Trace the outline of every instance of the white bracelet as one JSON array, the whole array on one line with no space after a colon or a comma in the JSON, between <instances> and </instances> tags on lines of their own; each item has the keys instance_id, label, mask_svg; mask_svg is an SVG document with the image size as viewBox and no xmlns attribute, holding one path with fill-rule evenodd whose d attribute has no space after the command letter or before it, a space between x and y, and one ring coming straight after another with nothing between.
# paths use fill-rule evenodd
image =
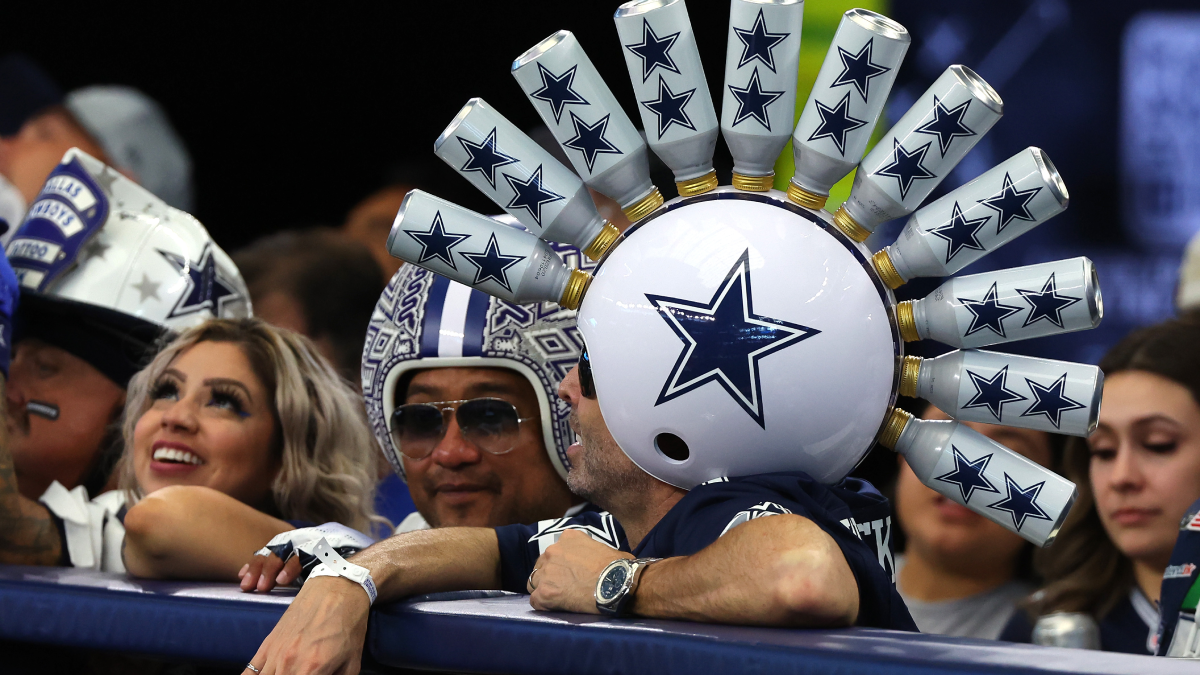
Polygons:
<instances>
[{"instance_id":1,"label":"white bracelet","mask_svg":"<svg viewBox=\"0 0 1200 675\"><path fill-rule=\"evenodd\" d=\"M360 585L368 595L370 604L373 605L377 597L377 590L369 571L365 568L346 561L328 543L324 537L315 546L314 553L321 562L308 575L309 580L318 577L340 577L348 579Z\"/></svg>"}]
</instances>

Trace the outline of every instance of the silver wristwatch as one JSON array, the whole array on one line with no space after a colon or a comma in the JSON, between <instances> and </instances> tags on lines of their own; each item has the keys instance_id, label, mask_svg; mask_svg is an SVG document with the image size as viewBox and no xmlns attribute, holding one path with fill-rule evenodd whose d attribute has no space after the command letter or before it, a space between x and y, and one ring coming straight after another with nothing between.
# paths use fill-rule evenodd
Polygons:
<instances>
[{"instance_id":1,"label":"silver wristwatch","mask_svg":"<svg viewBox=\"0 0 1200 675\"><path fill-rule=\"evenodd\" d=\"M663 559L659 558L644 558L631 560L622 558L614 561L605 568L599 577L594 595L599 613L611 616L622 616L633 597L641 572L645 567Z\"/></svg>"}]
</instances>

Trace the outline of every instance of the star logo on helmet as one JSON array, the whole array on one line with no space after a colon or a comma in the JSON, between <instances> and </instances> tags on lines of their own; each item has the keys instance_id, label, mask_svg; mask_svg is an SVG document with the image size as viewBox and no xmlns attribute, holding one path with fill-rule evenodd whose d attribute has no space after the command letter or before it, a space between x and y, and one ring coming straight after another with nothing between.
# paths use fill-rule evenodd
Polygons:
<instances>
[{"instance_id":1,"label":"star logo on helmet","mask_svg":"<svg viewBox=\"0 0 1200 675\"><path fill-rule=\"evenodd\" d=\"M988 480L984 474L993 455L988 454L975 460L969 460L952 444L952 449L955 468L951 471L941 476L936 477L936 480L952 484L957 486L963 499L963 503L967 505L975 490L999 494L999 490Z\"/></svg>"},{"instance_id":2,"label":"star logo on helmet","mask_svg":"<svg viewBox=\"0 0 1200 675\"><path fill-rule=\"evenodd\" d=\"M737 260L711 299L706 303L665 296L645 294L684 345L656 401L656 406L679 397L711 382L717 382L759 426L765 429L759 366L761 359L820 333L817 329L754 313L748 248Z\"/></svg>"},{"instance_id":3,"label":"star logo on helmet","mask_svg":"<svg viewBox=\"0 0 1200 675\"><path fill-rule=\"evenodd\" d=\"M181 275L186 281L186 289L167 318L174 318L208 310L215 316L223 316L225 304L245 300L237 290L233 282L224 276L223 272L217 268L212 242L208 242L204 246L198 261L192 262L187 257L168 251L158 251Z\"/></svg>"},{"instance_id":4,"label":"star logo on helmet","mask_svg":"<svg viewBox=\"0 0 1200 675\"><path fill-rule=\"evenodd\" d=\"M771 33L767 31L763 10L760 8L752 28L748 30L735 27L731 28L742 44L742 53L737 67L741 68L756 59L760 61L773 72L776 72L773 54L773 49L791 34L787 32L777 33Z\"/></svg>"},{"instance_id":5,"label":"star logo on helmet","mask_svg":"<svg viewBox=\"0 0 1200 675\"><path fill-rule=\"evenodd\" d=\"M643 39L640 44L624 45L627 49L641 59L643 75L643 82L646 82L655 69L660 67L667 72L681 73L669 54L671 48L681 33L677 32L659 38L647 21L643 18Z\"/></svg>"},{"instance_id":6,"label":"star logo on helmet","mask_svg":"<svg viewBox=\"0 0 1200 675\"><path fill-rule=\"evenodd\" d=\"M1020 416L1025 417L1040 415L1044 415L1056 428L1060 427L1062 413L1067 411L1087 408L1083 404L1068 397L1064 393L1067 375L1065 373L1048 387L1026 378L1027 383L1037 400Z\"/></svg>"},{"instance_id":7,"label":"star logo on helmet","mask_svg":"<svg viewBox=\"0 0 1200 675\"><path fill-rule=\"evenodd\" d=\"M1007 365L989 379L970 370L966 371L977 392L968 403L962 406L965 409L984 407L988 409L999 423L1003 413L1003 405L1008 402L1028 400L1025 396L1006 388L1006 379L1008 366Z\"/></svg>"},{"instance_id":8,"label":"star logo on helmet","mask_svg":"<svg viewBox=\"0 0 1200 675\"><path fill-rule=\"evenodd\" d=\"M1019 531L1022 527L1027 518L1031 518L1050 521L1051 519L1041 507L1037 505L1036 500L1044 486L1044 481L1034 484L1027 488L1022 488L1005 472L1007 497L988 506L999 511L1008 512L1012 517L1015 528Z\"/></svg>"},{"instance_id":9,"label":"star logo on helmet","mask_svg":"<svg viewBox=\"0 0 1200 675\"><path fill-rule=\"evenodd\" d=\"M556 123L560 123L562 113L566 105L573 104L587 105L589 103L581 95L572 89L573 81L578 66L573 66L558 77L538 62L538 70L542 80L542 87L530 94L531 98L544 101L550 104Z\"/></svg>"},{"instance_id":10,"label":"star logo on helmet","mask_svg":"<svg viewBox=\"0 0 1200 675\"><path fill-rule=\"evenodd\" d=\"M493 232L489 238L485 251L481 253L475 253L459 252L467 260L478 268L472 286L478 286L489 280L494 281L511 293L511 287L507 277L507 270L526 258L522 256L505 255L500 252L496 236Z\"/></svg>"}]
</instances>

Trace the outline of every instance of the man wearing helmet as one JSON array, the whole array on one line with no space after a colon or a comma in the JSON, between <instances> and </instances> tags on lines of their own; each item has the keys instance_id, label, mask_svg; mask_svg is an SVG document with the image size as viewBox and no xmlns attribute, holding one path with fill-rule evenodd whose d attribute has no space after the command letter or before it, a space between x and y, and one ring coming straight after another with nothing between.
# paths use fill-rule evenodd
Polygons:
<instances>
[{"instance_id":1,"label":"man wearing helmet","mask_svg":"<svg viewBox=\"0 0 1200 675\"><path fill-rule=\"evenodd\" d=\"M122 448L119 424L127 382L153 353L159 339L171 331L193 325L213 316L246 316L249 312L248 296L236 268L193 217L163 204L158 198L85 153L72 148L49 177L8 248L8 257L20 282L20 306L15 319L12 368L6 384L7 441L0 444L0 563L100 567L89 538L97 520L115 517L120 505L88 501L111 487L110 474Z\"/></svg>"}]
</instances>

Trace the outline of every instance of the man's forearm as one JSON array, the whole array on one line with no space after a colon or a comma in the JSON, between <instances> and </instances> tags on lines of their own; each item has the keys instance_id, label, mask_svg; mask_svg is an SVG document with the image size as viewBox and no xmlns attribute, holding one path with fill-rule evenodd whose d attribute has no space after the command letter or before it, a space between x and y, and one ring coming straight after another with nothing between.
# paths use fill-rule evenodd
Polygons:
<instances>
[{"instance_id":1,"label":"man's forearm","mask_svg":"<svg viewBox=\"0 0 1200 675\"><path fill-rule=\"evenodd\" d=\"M62 541L48 510L42 505L22 496L19 491L6 428L7 411L4 407L4 381L0 377L0 563L7 564L38 565L50 566L57 565L62 555Z\"/></svg>"},{"instance_id":2,"label":"man's forearm","mask_svg":"<svg viewBox=\"0 0 1200 675\"><path fill-rule=\"evenodd\" d=\"M837 544L812 521L798 516L782 515L753 520L737 527L695 555L669 559L647 567L642 573L632 606L633 613L644 616L721 623L808 626L848 625L856 619L859 598L856 581Z\"/></svg>"},{"instance_id":3,"label":"man's forearm","mask_svg":"<svg viewBox=\"0 0 1200 675\"><path fill-rule=\"evenodd\" d=\"M416 595L446 591L499 589L501 584L499 547L494 529L455 527L404 533L379 542L352 557L350 561L370 570L378 591L380 602Z\"/></svg>"}]
</instances>

